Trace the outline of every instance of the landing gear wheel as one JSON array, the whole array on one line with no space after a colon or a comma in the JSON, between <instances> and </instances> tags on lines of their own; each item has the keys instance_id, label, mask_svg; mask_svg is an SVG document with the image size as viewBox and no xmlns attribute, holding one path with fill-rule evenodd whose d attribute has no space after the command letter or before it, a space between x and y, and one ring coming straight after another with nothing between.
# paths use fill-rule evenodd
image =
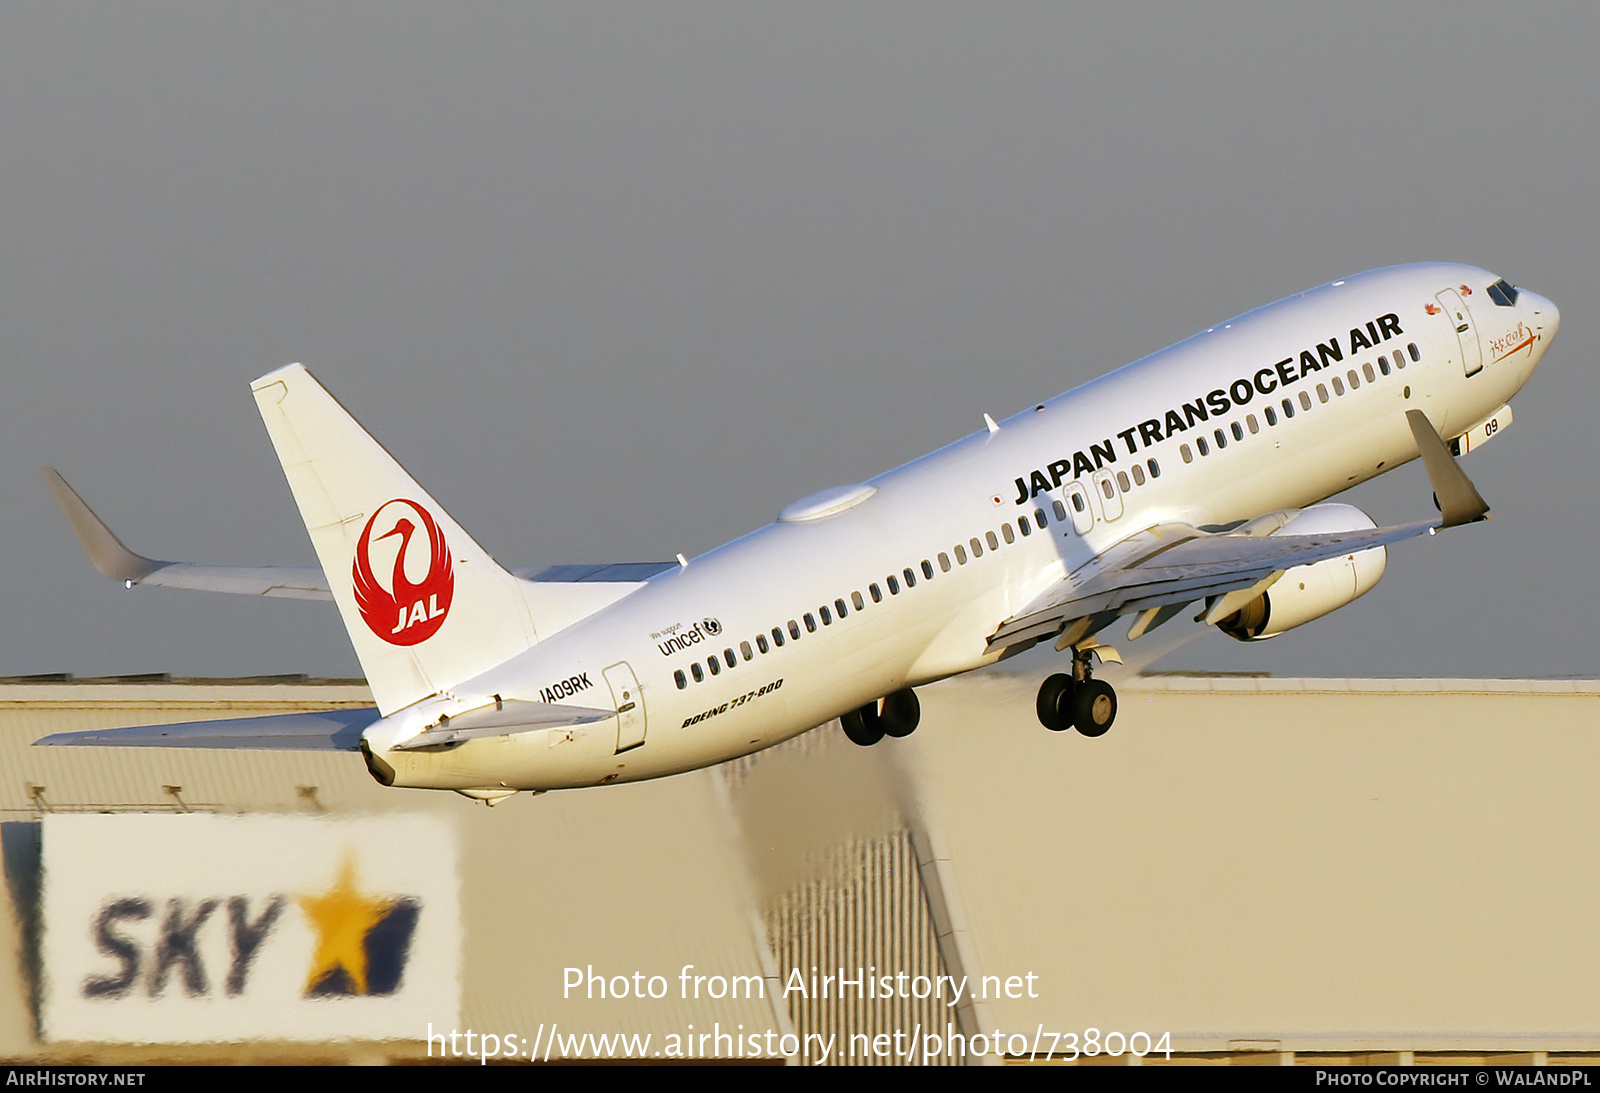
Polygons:
<instances>
[{"instance_id":1,"label":"landing gear wheel","mask_svg":"<svg viewBox=\"0 0 1600 1093\"><path fill-rule=\"evenodd\" d=\"M908 736L917 728L920 718L920 703L912 689L906 688L887 696L883 701L879 723L884 734L891 737L900 738Z\"/></svg>"},{"instance_id":2,"label":"landing gear wheel","mask_svg":"<svg viewBox=\"0 0 1600 1093\"><path fill-rule=\"evenodd\" d=\"M1049 730L1059 732L1068 730L1074 727L1073 705L1072 701L1075 685L1070 676L1058 673L1050 676L1042 684L1037 697L1036 711L1039 721Z\"/></svg>"},{"instance_id":3,"label":"landing gear wheel","mask_svg":"<svg viewBox=\"0 0 1600 1093\"><path fill-rule=\"evenodd\" d=\"M1077 687L1072 697L1072 705L1077 729L1082 735L1092 738L1102 736L1112 727L1117 711L1117 700L1114 689L1104 682L1092 679L1085 681Z\"/></svg>"},{"instance_id":4,"label":"landing gear wheel","mask_svg":"<svg viewBox=\"0 0 1600 1093\"><path fill-rule=\"evenodd\" d=\"M883 737L884 733L875 703L869 703L868 705L841 715L840 724L848 739L859 746L867 747L878 743Z\"/></svg>"}]
</instances>

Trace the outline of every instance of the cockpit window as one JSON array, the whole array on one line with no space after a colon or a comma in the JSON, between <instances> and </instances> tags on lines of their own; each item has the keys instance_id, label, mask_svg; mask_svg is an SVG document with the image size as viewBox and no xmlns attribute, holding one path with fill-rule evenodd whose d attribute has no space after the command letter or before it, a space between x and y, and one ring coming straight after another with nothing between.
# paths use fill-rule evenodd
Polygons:
<instances>
[{"instance_id":1,"label":"cockpit window","mask_svg":"<svg viewBox=\"0 0 1600 1093\"><path fill-rule=\"evenodd\" d=\"M1487 293L1498 306L1514 306L1517 300L1518 292L1517 288L1503 279L1489 286Z\"/></svg>"}]
</instances>

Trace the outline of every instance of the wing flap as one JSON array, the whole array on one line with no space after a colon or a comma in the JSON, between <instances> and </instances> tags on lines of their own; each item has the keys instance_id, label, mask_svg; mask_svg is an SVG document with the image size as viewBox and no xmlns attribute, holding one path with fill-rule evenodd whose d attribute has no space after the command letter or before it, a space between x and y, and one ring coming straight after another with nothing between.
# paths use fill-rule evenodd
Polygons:
<instances>
[{"instance_id":1,"label":"wing flap","mask_svg":"<svg viewBox=\"0 0 1600 1093\"><path fill-rule=\"evenodd\" d=\"M331 591L320 566L221 566L186 563L169 563L132 583L144 585L239 594L317 600L332 600Z\"/></svg>"}]
</instances>

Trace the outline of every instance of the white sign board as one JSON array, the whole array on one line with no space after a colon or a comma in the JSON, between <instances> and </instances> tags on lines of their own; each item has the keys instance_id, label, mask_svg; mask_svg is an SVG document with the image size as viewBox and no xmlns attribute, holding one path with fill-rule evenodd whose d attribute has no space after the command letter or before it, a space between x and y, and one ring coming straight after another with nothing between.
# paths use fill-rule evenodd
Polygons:
<instances>
[{"instance_id":1,"label":"white sign board","mask_svg":"<svg viewBox=\"0 0 1600 1093\"><path fill-rule=\"evenodd\" d=\"M43 817L42 1020L44 1039L101 1042L199 1042L268 1039L313 1040L423 1038L428 1027L458 1026L460 925L455 843L448 824L415 815L349 819L258 815L76 814Z\"/></svg>"}]
</instances>

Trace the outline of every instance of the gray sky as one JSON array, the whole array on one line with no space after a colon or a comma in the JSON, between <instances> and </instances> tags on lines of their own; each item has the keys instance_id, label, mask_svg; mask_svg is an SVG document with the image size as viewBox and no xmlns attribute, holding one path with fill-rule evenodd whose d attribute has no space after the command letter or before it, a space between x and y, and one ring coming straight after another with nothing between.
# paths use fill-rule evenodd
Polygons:
<instances>
[{"instance_id":1,"label":"gray sky","mask_svg":"<svg viewBox=\"0 0 1600 1093\"><path fill-rule=\"evenodd\" d=\"M1596 675L1596 409L1596 180L1600 178L1600 9L1593 5L764 4L45 4L0 6L0 538L5 558L0 673L358 674L332 605L120 588L91 571L37 473L55 464L136 551L173 560L311 563L313 555L246 387L253 376L301 360L506 564L693 556L769 520L787 500L901 464L998 418L1265 301L1362 269L1429 258L1476 263L1549 296L1563 309L1563 329L1502 438L1464 462L1496 513L1491 523L1394 548L1383 584L1357 605L1262 646L1204 634L1158 665L1316 675ZM1424 471L1412 464L1349 496L1384 523L1431 513Z\"/></svg>"}]
</instances>

